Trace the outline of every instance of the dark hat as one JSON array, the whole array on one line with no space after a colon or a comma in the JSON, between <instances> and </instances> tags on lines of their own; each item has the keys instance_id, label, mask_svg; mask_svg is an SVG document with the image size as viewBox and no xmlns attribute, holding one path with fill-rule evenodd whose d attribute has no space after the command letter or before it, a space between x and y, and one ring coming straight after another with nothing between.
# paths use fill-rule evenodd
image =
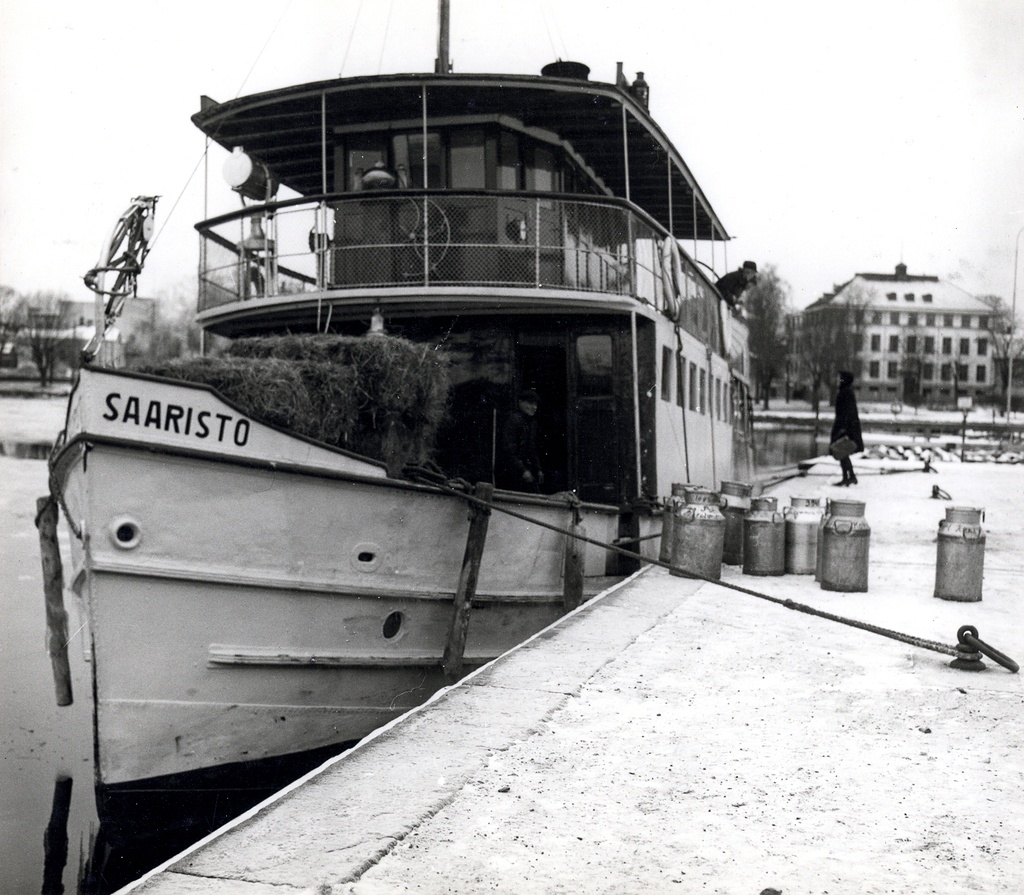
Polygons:
<instances>
[{"instance_id":1,"label":"dark hat","mask_svg":"<svg viewBox=\"0 0 1024 895\"><path fill-rule=\"evenodd\" d=\"M534 390L530 389L526 389L519 392L518 401L524 401L539 404L539 394Z\"/></svg>"},{"instance_id":2,"label":"dark hat","mask_svg":"<svg viewBox=\"0 0 1024 895\"><path fill-rule=\"evenodd\" d=\"M851 371L839 371L839 379L842 385L849 385L853 383L854 379L854 375Z\"/></svg>"},{"instance_id":3,"label":"dark hat","mask_svg":"<svg viewBox=\"0 0 1024 895\"><path fill-rule=\"evenodd\" d=\"M751 270L755 272L757 271L757 266L755 262L747 260L743 263L742 268L747 270Z\"/></svg>"}]
</instances>

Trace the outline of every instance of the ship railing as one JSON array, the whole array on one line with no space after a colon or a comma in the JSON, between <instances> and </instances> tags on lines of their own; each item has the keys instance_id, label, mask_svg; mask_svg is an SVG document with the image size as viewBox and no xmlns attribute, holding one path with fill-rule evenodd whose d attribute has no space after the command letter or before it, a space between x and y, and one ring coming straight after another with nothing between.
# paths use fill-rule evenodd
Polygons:
<instances>
[{"instance_id":1,"label":"ship railing","mask_svg":"<svg viewBox=\"0 0 1024 895\"><path fill-rule=\"evenodd\" d=\"M239 302L276 300L306 293L421 287L471 287L558 290L630 297L678 317L682 325L699 336L712 335L717 318L716 294L705 274L681 251L679 283L664 271L662 247L667 231L626 202L606 197L586 198L547 193L470 192L389 190L323 195L257 205L200 224L200 312Z\"/></svg>"}]
</instances>

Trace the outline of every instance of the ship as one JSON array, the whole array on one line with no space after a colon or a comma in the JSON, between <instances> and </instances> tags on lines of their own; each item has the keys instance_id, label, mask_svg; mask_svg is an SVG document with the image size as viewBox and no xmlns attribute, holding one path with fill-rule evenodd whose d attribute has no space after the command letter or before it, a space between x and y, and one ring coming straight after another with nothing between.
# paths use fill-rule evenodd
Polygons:
<instances>
[{"instance_id":1,"label":"ship","mask_svg":"<svg viewBox=\"0 0 1024 895\"><path fill-rule=\"evenodd\" d=\"M66 424L50 462L52 498L70 530L70 587L82 607L92 678L97 786L107 791L145 790L188 775L313 754L356 741L528 638L657 556L665 500L676 483L718 484L752 475L747 336L742 308L708 263L695 261L698 243L724 263L728 234L681 154L652 117L644 76L598 81L583 63L558 60L536 74L457 74L448 60L443 28L434 72L329 79L217 102L205 97L192 121L224 155L224 183L207 185L240 196L239 209L199 222L198 323L212 342L301 335L373 338L388 333L446 354L450 380L445 427L428 465L402 469L268 422L207 384L125 369L112 360L103 327L129 298L152 232L155 198L135 199L87 279L97 292L97 333L69 397ZM525 390L538 393L535 437L544 477L529 489L501 484L497 467L503 421Z\"/></svg>"}]
</instances>

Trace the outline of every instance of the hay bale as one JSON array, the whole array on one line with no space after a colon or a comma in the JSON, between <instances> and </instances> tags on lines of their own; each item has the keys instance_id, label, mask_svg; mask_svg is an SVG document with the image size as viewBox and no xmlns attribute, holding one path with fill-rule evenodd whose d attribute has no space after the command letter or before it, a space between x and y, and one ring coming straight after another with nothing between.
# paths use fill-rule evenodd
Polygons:
<instances>
[{"instance_id":1,"label":"hay bale","mask_svg":"<svg viewBox=\"0 0 1024 895\"><path fill-rule=\"evenodd\" d=\"M449 384L447 357L438 349L393 336L286 335L240 339L231 344L225 357L186 359L148 368L146 372L208 384L255 418L275 424L323 442L384 461L391 474L397 475L407 464L431 461L437 432L446 415Z\"/></svg>"}]
</instances>

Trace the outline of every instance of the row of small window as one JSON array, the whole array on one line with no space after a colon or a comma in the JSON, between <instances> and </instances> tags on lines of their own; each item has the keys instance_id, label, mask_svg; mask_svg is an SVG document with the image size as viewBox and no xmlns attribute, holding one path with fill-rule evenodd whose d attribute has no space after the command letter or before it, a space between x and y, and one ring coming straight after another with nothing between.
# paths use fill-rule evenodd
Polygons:
<instances>
[{"instance_id":1,"label":"row of small window","mask_svg":"<svg viewBox=\"0 0 1024 895\"><path fill-rule=\"evenodd\" d=\"M932 294L926 293L921 295L922 302L927 303L932 302L933 298ZM915 301L915 293L904 293L904 300L910 302ZM886 295L887 301L897 301L897 293L891 292Z\"/></svg>"},{"instance_id":2,"label":"row of small window","mask_svg":"<svg viewBox=\"0 0 1024 895\"><path fill-rule=\"evenodd\" d=\"M969 375L970 371L969 365L946 363L939 366L939 380L943 382L952 382L955 372L957 382L966 383L970 381ZM935 377L935 364L925 363L920 366L922 381L933 381ZM870 361L868 367L868 379L881 379L881 363L877 361ZM980 384L987 383L987 365L977 365L975 369L975 382ZM900 366L898 362L892 361L887 364L887 379L898 379L900 375Z\"/></svg>"},{"instance_id":3,"label":"row of small window","mask_svg":"<svg viewBox=\"0 0 1024 895\"><path fill-rule=\"evenodd\" d=\"M935 354L936 338L932 336L926 336L920 339L916 335L905 336L905 350L907 354L914 355L920 348L925 355ZM941 355L953 355L953 337L942 337L941 342ZM976 342L976 356L987 356L989 339L980 337ZM887 352L894 353L900 352L900 335L889 335ZM870 337L870 351L879 353L882 349L882 335L873 333ZM960 338L958 355L966 356L971 354L971 340L967 338Z\"/></svg>"},{"instance_id":4,"label":"row of small window","mask_svg":"<svg viewBox=\"0 0 1024 895\"><path fill-rule=\"evenodd\" d=\"M715 419L725 422L731 421L733 416L731 387L729 383L711 375L711 392L709 404L708 383L708 370L692 361L688 362L682 355L663 345L662 354L660 395L662 400L669 402L674 400L677 405L702 414L713 413ZM673 397L673 380L676 384Z\"/></svg>"},{"instance_id":5,"label":"row of small window","mask_svg":"<svg viewBox=\"0 0 1024 895\"><path fill-rule=\"evenodd\" d=\"M901 314L900 312L891 312L887 314L876 310L872 315L871 320L872 324L881 325L885 323L887 318L890 325L918 326L922 315L924 319L923 326L930 327L941 325L947 327L952 327L956 326L957 315L949 314L939 315L932 313L921 315L914 313ZM988 315L966 315L959 315L959 328L969 328L988 329L990 319Z\"/></svg>"}]
</instances>

